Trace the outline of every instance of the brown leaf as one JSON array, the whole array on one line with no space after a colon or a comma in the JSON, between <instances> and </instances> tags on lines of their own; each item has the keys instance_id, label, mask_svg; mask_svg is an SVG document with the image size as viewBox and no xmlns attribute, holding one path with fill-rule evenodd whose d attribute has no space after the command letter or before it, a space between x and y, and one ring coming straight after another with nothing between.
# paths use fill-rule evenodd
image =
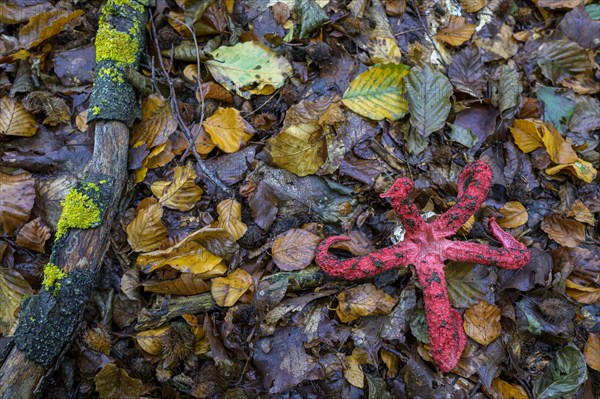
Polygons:
<instances>
[{"instance_id":1,"label":"brown leaf","mask_svg":"<svg viewBox=\"0 0 600 399\"><path fill-rule=\"evenodd\" d=\"M346 323L365 316L388 314L393 308L397 300L382 291L377 289L373 284L367 283L355 287L338 294L339 305L335 310L342 323Z\"/></svg>"},{"instance_id":2,"label":"brown leaf","mask_svg":"<svg viewBox=\"0 0 600 399\"><path fill-rule=\"evenodd\" d=\"M134 338L137 345L140 349L149 354L157 356L162 353L162 341L161 337L167 333L171 325L167 324L167 325L154 329L143 331L138 333Z\"/></svg>"},{"instance_id":3,"label":"brown leaf","mask_svg":"<svg viewBox=\"0 0 600 399\"><path fill-rule=\"evenodd\" d=\"M488 345L496 339L501 334L500 313L500 308L497 307L484 301L480 301L479 303L465 311L464 318L464 326L465 332L470 338L483 345Z\"/></svg>"},{"instance_id":4,"label":"brown leaf","mask_svg":"<svg viewBox=\"0 0 600 399\"><path fill-rule=\"evenodd\" d=\"M528 399L529 397L526 392L524 388L519 385L515 384L511 384L503 380L497 378L492 381L491 388L493 389L492 394L495 399Z\"/></svg>"},{"instance_id":5,"label":"brown leaf","mask_svg":"<svg viewBox=\"0 0 600 399\"><path fill-rule=\"evenodd\" d=\"M574 282L567 278L566 282L565 293L577 301L581 303L588 304L593 304L600 299L600 287L596 286L588 287L580 285Z\"/></svg>"},{"instance_id":6,"label":"brown leaf","mask_svg":"<svg viewBox=\"0 0 600 399\"><path fill-rule=\"evenodd\" d=\"M600 371L600 336L590 332L583 353L587 363L589 367L597 371Z\"/></svg>"},{"instance_id":7,"label":"brown leaf","mask_svg":"<svg viewBox=\"0 0 600 399\"><path fill-rule=\"evenodd\" d=\"M39 2L35 2L35 4L28 5L22 2L16 2L4 1L0 3L0 23L7 25L20 24L18 23L26 22L34 16L47 11L53 8L52 4L45 1Z\"/></svg>"},{"instance_id":8,"label":"brown leaf","mask_svg":"<svg viewBox=\"0 0 600 399\"><path fill-rule=\"evenodd\" d=\"M513 29L506 24L503 24L498 33L495 37L491 38L484 37L475 39L474 42L479 48L485 50L487 53L486 59L494 60L503 59L507 60L517 54L519 48L517 43L513 36Z\"/></svg>"},{"instance_id":9,"label":"brown leaf","mask_svg":"<svg viewBox=\"0 0 600 399\"><path fill-rule=\"evenodd\" d=\"M185 314L181 316L183 317L190 327L194 336L194 355L200 355L210 351L210 345L207 333L201 324L200 325L197 317L193 315L189 314Z\"/></svg>"},{"instance_id":10,"label":"brown leaf","mask_svg":"<svg viewBox=\"0 0 600 399\"><path fill-rule=\"evenodd\" d=\"M458 16L450 15L450 20L447 26L439 30L436 36L438 40L446 43L452 46L459 46L469 40L475 31L475 24L466 24L466 18Z\"/></svg>"},{"instance_id":11,"label":"brown leaf","mask_svg":"<svg viewBox=\"0 0 600 399\"><path fill-rule=\"evenodd\" d=\"M594 226L596 222L593 214L585 205L581 200L576 200L573 204L571 208L568 212L566 216L574 219L580 222L588 224Z\"/></svg>"},{"instance_id":12,"label":"brown leaf","mask_svg":"<svg viewBox=\"0 0 600 399\"><path fill-rule=\"evenodd\" d=\"M24 225L19 232L16 239L16 242L19 246L30 249L37 252L44 253L45 251L44 247L46 242L50 237L50 228L45 225L39 217Z\"/></svg>"},{"instance_id":13,"label":"brown leaf","mask_svg":"<svg viewBox=\"0 0 600 399\"><path fill-rule=\"evenodd\" d=\"M242 118L240 111L234 108L219 108L216 112L204 121L202 125L214 143L223 151L229 153L233 153L237 151L248 142L255 132L252 126Z\"/></svg>"},{"instance_id":14,"label":"brown leaf","mask_svg":"<svg viewBox=\"0 0 600 399\"><path fill-rule=\"evenodd\" d=\"M260 183L255 191L251 196L249 200L249 205L251 209L253 219L260 228L267 231L275 220L278 212L278 200L270 187L266 184Z\"/></svg>"},{"instance_id":15,"label":"brown leaf","mask_svg":"<svg viewBox=\"0 0 600 399\"><path fill-rule=\"evenodd\" d=\"M201 124L194 124L191 129L191 133L192 137L195 137L194 142L196 149L200 155L206 155L210 153L216 146L211 139L204 129Z\"/></svg>"},{"instance_id":16,"label":"brown leaf","mask_svg":"<svg viewBox=\"0 0 600 399\"><path fill-rule=\"evenodd\" d=\"M158 249L167 236L167 230L162 221L163 210L161 205L154 200L154 203L144 208L138 208L138 214L126 228L127 236L127 240L133 250L137 252L146 252Z\"/></svg>"},{"instance_id":17,"label":"brown leaf","mask_svg":"<svg viewBox=\"0 0 600 399\"><path fill-rule=\"evenodd\" d=\"M247 230L247 225L241 221L241 204L234 199L228 199L220 202L217 206L217 213L219 214L218 223L218 227L219 227L227 231L237 240L243 236Z\"/></svg>"},{"instance_id":18,"label":"brown leaf","mask_svg":"<svg viewBox=\"0 0 600 399\"><path fill-rule=\"evenodd\" d=\"M171 109L168 101L158 94L151 94L142 104L142 117L141 121L136 123L132 130L130 141L131 146L134 148L146 143L148 150L165 143L170 135L175 132L177 128L177 124L171 112Z\"/></svg>"},{"instance_id":19,"label":"brown leaf","mask_svg":"<svg viewBox=\"0 0 600 399\"><path fill-rule=\"evenodd\" d=\"M0 137L3 135L11 136L32 137L37 131L38 125L35 119L22 105L12 98L6 97L0 98Z\"/></svg>"},{"instance_id":20,"label":"brown leaf","mask_svg":"<svg viewBox=\"0 0 600 399\"><path fill-rule=\"evenodd\" d=\"M71 21L83 14L83 10L78 10L71 12L59 9L49 11L38 14L29 19L29 21L19 32L19 47L27 50L40 44L44 41L56 35Z\"/></svg>"},{"instance_id":21,"label":"brown leaf","mask_svg":"<svg viewBox=\"0 0 600 399\"><path fill-rule=\"evenodd\" d=\"M477 12L483 8L486 4L486 0L460 0L459 2L465 12L469 13L473 13Z\"/></svg>"},{"instance_id":22,"label":"brown leaf","mask_svg":"<svg viewBox=\"0 0 600 399\"><path fill-rule=\"evenodd\" d=\"M484 64L482 58L480 57L478 48L474 46L469 46L455 54L451 64L448 70L448 77L456 90L469 94L475 97L480 97L485 86L484 76L485 74Z\"/></svg>"},{"instance_id":23,"label":"brown leaf","mask_svg":"<svg viewBox=\"0 0 600 399\"><path fill-rule=\"evenodd\" d=\"M564 16L558 26L561 37L565 37L576 42L581 46L585 48L592 48L596 49L600 45L597 41L598 36L600 36L600 21L595 21L591 19L587 11L583 7L579 7L573 9Z\"/></svg>"},{"instance_id":24,"label":"brown leaf","mask_svg":"<svg viewBox=\"0 0 600 399\"><path fill-rule=\"evenodd\" d=\"M527 211L523 205L517 201L510 201L505 204L499 211L504 217L499 221L499 225L504 229L508 229L520 227L528 221L528 215Z\"/></svg>"},{"instance_id":25,"label":"brown leaf","mask_svg":"<svg viewBox=\"0 0 600 399\"><path fill-rule=\"evenodd\" d=\"M252 287L253 283L252 277L244 269L237 269L225 277L220 277L211 280L211 293L217 305L227 307L233 306L238 300L244 294Z\"/></svg>"},{"instance_id":26,"label":"brown leaf","mask_svg":"<svg viewBox=\"0 0 600 399\"><path fill-rule=\"evenodd\" d=\"M291 271L300 270L310 265L314 258L317 246L320 241L320 237L305 230L301 229L291 229L277 236L273 243L272 250L272 256L275 263L279 268L285 271Z\"/></svg>"},{"instance_id":27,"label":"brown leaf","mask_svg":"<svg viewBox=\"0 0 600 399\"><path fill-rule=\"evenodd\" d=\"M537 62L544 76L550 80L556 85L561 83L562 80L580 74L591 75L593 62L588 51L572 41L564 40L554 40L542 44L538 49Z\"/></svg>"},{"instance_id":28,"label":"brown leaf","mask_svg":"<svg viewBox=\"0 0 600 399\"><path fill-rule=\"evenodd\" d=\"M176 209L182 211L187 211L192 209L201 197L203 190L195 184L196 172L187 166L176 166L173 170L173 179L171 182L163 181L158 181L152 184L151 189L153 194L159 198L161 204L171 209Z\"/></svg>"},{"instance_id":29,"label":"brown leaf","mask_svg":"<svg viewBox=\"0 0 600 399\"><path fill-rule=\"evenodd\" d=\"M197 275L192 273L182 273L178 278L171 280L147 280L142 283L144 291L162 294L181 295L189 296L190 295L194 295L209 291L210 289L209 285L203 281L204 276Z\"/></svg>"},{"instance_id":30,"label":"brown leaf","mask_svg":"<svg viewBox=\"0 0 600 399\"><path fill-rule=\"evenodd\" d=\"M541 224L542 230L547 233L549 237L561 245L568 247L576 247L584 242L585 242L585 226L581 223L575 220L566 219L557 214L552 215L552 216L544 218Z\"/></svg>"},{"instance_id":31,"label":"brown leaf","mask_svg":"<svg viewBox=\"0 0 600 399\"><path fill-rule=\"evenodd\" d=\"M0 191L0 227L5 234L12 234L18 225L25 222L29 219L31 210L33 207L36 195L35 190L35 181L29 172L23 172L11 175L0 172L0 185L2 188Z\"/></svg>"},{"instance_id":32,"label":"brown leaf","mask_svg":"<svg viewBox=\"0 0 600 399\"><path fill-rule=\"evenodd\" d=\"M126 370L119 368L113 363L109 363L102 367L99 373L94 378L96 390L98 391L100 399L134 399L139 397L143 390L144 386L141 380L130 377Z\"/></svg>"}]
</instances>

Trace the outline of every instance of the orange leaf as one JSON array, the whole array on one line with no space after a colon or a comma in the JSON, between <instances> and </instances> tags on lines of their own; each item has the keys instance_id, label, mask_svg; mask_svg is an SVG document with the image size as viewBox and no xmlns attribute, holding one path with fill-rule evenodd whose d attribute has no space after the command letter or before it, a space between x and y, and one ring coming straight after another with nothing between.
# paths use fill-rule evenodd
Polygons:
<instances>
[{"instance_id":1,"label":"orange leaf","mask_svg":"<svg viewBox=\"0 0 600 399\"><path fill-rule=\"evenodd\" d=\"M341 293L337 296L339 303L338 307L335 309L338 316L343 323L349 322L365 316L388 314L393 308L397 301L392 297L382 291L377 289L373 284L367 283L352 288Z\"/></svg>"},{"instance_id":2,"label":"orange leaf","mask_svg":"<svg viewBox=\"0 0 600 399\"><path fill-rule=\"evenodd\" d=\"M540 148L544 145L540 131L542 122L538 120L532 119L520 120L515 120L513 125L510 129L517 145L524 153L529 153L538 148Z\"/></svg>"},{"instance_id":3,"label":"orange leaf","mask_svg":"<svg viewBox=\"0 0 600 399\"><path fill-rule=\"evenodd\" d=\"M141 121L136 123L132 130L130 141L131 147L137 147L145 143L149 149L165 143L170 135L177 129L177 124L171 112L171 109L168 101L158 94L151 94L142 104L142 117Z\"/></svg>"},{"instance_id":4,"label":"orange leaf","mask_svg":"<svg viewBox=\"0 0 600 399\"><path fill-rule=\"evenodd\" d=\"M438 40L446 43L452 46L459 46L469 40L475 31L475 24L466 24L466 18L452 15L448 24L445 28L439 30L436 36Z\"/></svg>"},{"instance_id":5,"label":"orange leaf","mask_svg":"<svg viewBox=\"0 0 600 399\"><path fill-rule=\"evenodd\" d=\"M507 229L520 227L528 221L528 214L526 209L520 202L516 201L510 201L505 204L499 211L503 216L502 220L499 221L499 225L503 228Z\"/></svg>"},{"instance_id":6,"label":"orange leaf","mask_svg":"<svg viewBox=\"0 0 600 399\"><path fill-rule=\"evenodd\" d=\"M481 300L480 302L471 308L466 310L464 316L464 328L467 335L477 342L483 345L488 345L496 339L501 334L500 313L500 309L494 305Z\"/></svg>"},{"instance_id":7,"label":"orange leaf","mask_svg":"<svg viewBox=\"0 0 600 399\"><path fill-rule=\"evenodd\" d=\"M234 108L219 108L215 113L204 121L202 125L213 141L222 151L229 153L237 152L240 148L248 142L255 132L251 125L241 117L240 111Z\"/></svg>"},{"instance_id":8,"label":"orange leaf","mask_svg":"<svg viewBox=\"0 0 600 399\"><path fill-rule=\"evenodd\" d=\"M146 252L158 249L167 235L167 230L162 221L163 210L161 205L154 200L154 204L142 209L138 209L138 214L130 224L126 227L127 239L132 249L138 252Z\"/></svg>"},{"instance_id":9,"label":"orange leaf","mask_svg":"<svg viewBox=\"0 0 600 399\"><path fill-rule=\"evenodd\" d=\"M570 296L576 300L581 303L588 304L592 304L600 299L600 287L588 287L580 285L574 282L567 278L565 292Z\"/></svg>"},{"instance_id":10,"label":"orange leaf","mask_svg":"<svg viewBox=\"0 0 600 399\"><path fill-rule=\"evenodd\" d=\"M576 247L585 241L585 228L583 224L577 221L563 218L557 214L544 218L541 224L542 230L547 233L549 237L561 245L568 247Z\"/></svg>"},{"instance_id":11,"label":"orange leaf","mask_svg":"<svg viewBox=\"0 0 600 399\"><path fill-rule=\"evenodd\" d=\"M528 399L528 396L524 388L520 386L515 384L511 384L498 378L497 378L492 381L491 387L493 391L495 391L496 395L493 394L493 397L499 399Z\"/></svg>"},{"instance_id":12,"label":"orange leaf","mask_svg":"<svg viewBox=\"0 0 600 399\"><path fill-rule=\"evenodd\" d=\"M46 242L50 237L50 228L45 225L39 217L24 225L19 232L16 239L16 242L19 246L30 249L37 252L44 253L45 251L44 247Z\"/></svg>"},{"instance_id":13,"label":"orange leaf","mask_svg":"<svg viewBox=\"0 0 600 399\"><path fill-rule=\"evenodd\" d=\"M586 344L583 353L587 363L589 367L597 371L600 371L600 337L594 333L590 333Z\"/></svg>"},{"instance_id":14,"label":"orange leaf","mask_svg":"<svg viewBox=\"0 0 600 399\"><path fill-rule=\"evenodd\" d=\"M159 198L161 204L171 209L176 209L182 211L187 211L192 209L201 197L203 190L195 184L196 173L189 167L176 166L173 170L174 172L172 182L162 181L158 181L152 184L151 190L154 195Z\"/></svg>"},{"instance_id":15,"label":"orange leaf","mask_svg":"<svg viewBox=\"0 0 600 399\"><path fill-rule=\"evenodd\" d=\"M83 10L78 10L71 12L60 9L56 9L38 14L29 19L29 21L19 32L19 47L27 50L40 44L44 41L58 34L69 22L83 14Z\"/></svg>"},{"instance_id":16,"label":"orange leaf","mask_svg":"<svg viewBox=\"0 0 600 399\"><path fill-rule=\"evenodd\" d=\"M34 117L19 103L15 100L8 97L4 97L0 99L0 137L3 135L11 136L32 137L37 131L38 125Z\"/></svg>"},{"instance_id":17,"label":"orange leaf","mask_svg":"<svg viewBox=\"0 0 600 399\"><path fill-rule=\"evenodd\" d=\"M218 306L223 306L228 307L233 306L242 295L251 288L253 283L252 278L244 269L237 269L225 277L220 277L211 280L211 292L214 299Z\"/></svg>"}]
</instances>

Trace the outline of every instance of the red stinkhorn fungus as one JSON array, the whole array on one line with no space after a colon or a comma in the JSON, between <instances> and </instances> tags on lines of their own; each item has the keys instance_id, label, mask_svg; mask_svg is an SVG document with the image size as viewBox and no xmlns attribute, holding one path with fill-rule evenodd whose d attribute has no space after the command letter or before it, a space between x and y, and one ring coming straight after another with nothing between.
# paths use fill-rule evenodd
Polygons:
<instances>
[{"instance_id":1,"label":"red stinkhorn fungus","mask_svg":"<svg viewBox=\"0 0 600 399\"><path fill-rule=\"evenodd\" d=\"M530 254L525 246L499 227L494 218L490 219L489 226L494 237L502 244L501 248L474 243L446 239L457 231L476 211L486 198L492 177L491 169L484 161L477 161L467 165L458 178L458 201L446 212L430 223L424 222L414 204L409 203L408 197L414 186L410 179L398 178L389 190L380 197L391 198L391 203L405 228L405 239L394 245L363 256L343 260L337 259L328 253L329 246L337 242L349 240L346 236L336 236L326 239L318 248L316 260L320 267L329 275L350 280L372 277L389 269L414 265L423 293L430 345L430 352L435 362L443 372L448 372L456 366L466 343L461 316L450 304L444 273L444 260L449 260L497 266L507 269L519 269L529 262Z\"/></svg>"}]
</instances>

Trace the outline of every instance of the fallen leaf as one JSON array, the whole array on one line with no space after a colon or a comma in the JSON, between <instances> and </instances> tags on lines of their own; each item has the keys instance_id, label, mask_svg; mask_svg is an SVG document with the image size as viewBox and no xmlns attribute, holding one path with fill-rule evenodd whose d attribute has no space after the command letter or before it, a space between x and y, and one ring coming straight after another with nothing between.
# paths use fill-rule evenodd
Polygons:
<instances>
[{"instance_id":1,"label":"fallen leaf","mask_svg":"<svg viewBox=\"0 0 600 399\"><path fill-rule=\"evenodd\" d=\"M14 313L19 306L26 295L32 295L33 291L25 279L17 271L0 266L0 334L4 337L8 336L11 332L13 324L17 320Z\"/></svg>"},{"instance_id":2,"label":"fallen leaf","mask_svg":"<svg viewBox=\"0 0 600 399\"><path fill-rule=\"evenodd\" d=\"M354 348L352 354L352 355L344 357L348 366L343 372L345 379L351 384L356 387L361 389L364 388L364 381L365 375L361 369L360 365L368 363L368 358L367 354L365 350L361 348Z\"/></svg>"},{"instance_id":3,"label":"fallen leaf","mask_svg":"<svg viewBox=\"0 0 600 399\"><path fill-rule=\"evenodd\" d=\"M481 96L486 84L484 79L485 73L484 64L478 48L474 46L469 46L455 54L448 70L448 77L456 90L466 93L478 98Z\"/></svg>"},{"instance_id":4,"label":"fallen leaf","mask_svg":"<svg viewBox=\"0 0 600 399\"><path fill-rule=\"evenodd\" d=\"M373 284L367 283L355 287L338 294L339 305L335 310L342 323L347 323L351 321L359 319L360 317L387 314L392 310L397 300L382 291L377 289Z\"/></svg>"},{"instance_id":5,"label":"fallen leaf","mask_svg":"<svg viewBox=\"0 0 600 399\"><path fill-rule=\"evenodd\" d=\"M454 124L450 124L451 130L448 136L449 139L462 145L468 148L472 148L478 141L478 137L474 134L468 129L461 126Z\"/></svg>"},{"instance_id":6,"label":"fallen leaf","mask_svg":"<svg viewBox=\"0 0 600 399\"><path fill-rule=\"evenodd\" d=\"M209 291L210 289L209 285L203 280L205 277L201 275L197 275L192 273L182 273L178 278L170 280L147 280L142 283L144 291L162 294L180 295L187 296L194 295Z\"/></svg>"},{"instance_id":7,"label":"fallen leaf","mask_svg":"<svg viewBox=\"0 0 600 399\"><path fill-rule=\"evenodd\" d=\"M386 118L390 120L397 120L403 117L408 110L408 104L402 95L404 92L404 82L403 78L409 73L409 69L406 65L387 63L373 66L355 78L345 92L342 101L348 108L362 116L375 120L381 120Z\"/></svg>"},{"instance_id":8,"label":"fallen leaf","mask_svg":"<svg viewBox=\"0 0 600 399\"><path fill-rule=\"evenodd\" d=\"M215 80L229 90L234 91L239 95L249 99L251 94L258 94L269 95L284 84L286 79L292 75L292 68L290 64L285 58L280 56L264 45L258 42L248 41L230 47L222 46L210 53L214 59L206 61L205 64L213 76Z\"/></svg>"},{"instance_id":9,"label":"fallen leaf","mask_svg":"<svg viewBox=\"0 0 600 399\"><path fill-rule=\"evenodd\" d=\"M466 310L464 314L464 326L465 332L470 338L483 345L488 345L496 339L501 334L500 313L500 308L481 300L478 304Z\"/></svg>"},{"instance_id":10,"label":"fallen leaf","mask_svg":"<svg viewBox=\"0 0 600 399\"><path fill-rule=\"evenodd\" d=\"M499 221L499 225L504 229L508 229L520 227L528 221L528 215L527 211L523 205L517 201L510 201L505 204L499 211L504 217Z\"/></svg>"},{"instance_id":11,"label":"fallen leaf","mask_svg":"<svg viewBox=\"0 0 600 399\"><path fill-rule=\"evenodd\" d=\"M274 137L268 140L268 151L274 164L300 176L304 176L314 174L323 164L327 157L327 144L323 134L323 128L319 123L311 122L291 126Z\"/></svg>"},{"instance_id":12,"label":"fallen leaf","mask_svg":"<svg viewBox=\"0 0 600 399\"><path fill-rule=\"evenodd\" d=\"M401 61L401 51L398 45L397 40L391 29L390 22L386 14L386 9L379 0L370 1L370 6L368 10L368 15L369 21L373 22L375 26L368 32L369 37L365 48L369 55L371 63L376 64L394 63L399 64Z\"/></svg>"},{"instance_id":13,"label":"fallen leaf","mask_svg":"<svg viewBox=\"0 0 600 399\"><path fill-rule=\"evenodd\" d=\"M220 101L229 104L233 103L233 95L222 86L216 82L210 81L208 82L203 82L201 85L202 90L198 89L196 91L196 97L199 103L202 101L202 96L204 96L204 99L212 99Z\"/></svg>"},{"instance_id":14,"label":"fallen leaf","mask_svg":"<svg viewBox=\"0 0 600 399\"><path fill-rule=\"evenodd\" d=\"M509 59L516 55L519 49L518 43L513 36L513 29L505 23L501 27L498 33L492 38L482 37L472 40L478 47L486 52L486 61L490 60Z\"/></svg>"},{"instance_id":15,"label":"fallen leaf","mask_svg":"<svg viewBox=\"0 0 600 399\"><path fill-rule=\"evenodd\" d=\"M238 151L244 145L248 142L255 132L251 125L241 117L240 111L234 108L219 108L216 112L204 121L202 125L214 144L224 152L231 153Z\"/></svg>"},{"instance_id":16,"label":"fallen leaf","mask_svg":"<svg viewBox=\"0 0 600 399\"><path fill-rule=\"evenodd\" d=\"M486 4L486 0L460 0L459 2L465 12L469 13L473 13L477 12L483 8Z\"/></svg>"},{"instance_id":17,"label":"fallen leaf","mask_svg":"<svg viewBox=\"0 0 600 399\"><path fill-rule=\"evenodd\" d=\"M587 183L591 183L595 179L597 175L597 171L592 164L579 158L578 159L569 164L558 165L553 167L548 168L544 171L549 175L553 175L560 172L565 172L573 176L578 178Z\"/></svg>"},{"instance_id":18,"label":"fallen leaf","mask_svg":"<svg viewBox=\"0 0 600 399\"><path fill-rule=\"evenodd\" d=\"M0 23L7 25L12 25L26 22L31 18L41 13L48 11L53 8L52 4L48 2L38 2L28 5L22 2L8 2L0 2Z\"/></svg>"},{"instance_id":19,"label":"fallen leaf","mask_svg":"<svg viewBox=\"0 0 600 399\"><path fill-rule=\"evenodd\" d=\"M167 333L171 325L167 324L163 326L155 329L143 331L136 334L134 338L136 344L145 352L149 354L157 356L162 353L162 341L161 337Z\"/></svg>"},{"instance_id":20,"label":"fallen leaf","mask_svg":"<svg viewBox=\"0 0 600 399\"><path fill-rule=\"evenodd\" d=\"M581 303L588 304L593 304L600 299L600 287L596 286L590 287L583 286L578 284L574 282L567 278L565 288L565 293L577 301Z\"/></svg>"},{"instance_id":21,"label":"fallen leaf","mask_svg":"<svg viewBox=\"0 0 600 399\"><path fill-rule=\"evenodd\" d=\"M503 380L497 378L492 381L491 388L495 391L496 395L492 394L494 398L501 399L528 399L529 397L526 392L524 388L519 385L515 384L511 384Z\"/></svg>"},{"instance_id":22,"label":"fallen leaf","mask_svg":"<svg viewBox=\"0 0 600 399\"><path fill-rule=\"evenodd\" d=\"M475 31L475 24L466 24L466 18L459 16L451 15L447 26L439 30L436 36L437 39L452 46L459 46L469 40Z\"/></svg>"},{"instance_id":23,"label":"fallen leaf","mask_svg":"<svg viewBox=\"0 0 600 399\"><path fill-rule=\"evenodd\" d=\"M445 272L450 300L453 307L462 308L468 308L476 305L481 301L492 302L494 297L493 291L491 289L496 280L496 275L490 271L490 268L480 265L467 264L456 262L449 262L444 270Z\"/></svg>"},{"instance_id":24,"label":"fallen leaf","mask_svg":"<svg viewBox=\"0 0 600 399\"><path fill-rule=\"evenodd\" d=\"M38 125L35 119L22 105L12 98L6 97L2 97L0 100L0 136L4 135L9 136L32 137L37 131Z\"/></svg>"},{"instance_id":25,"label":"fallen leaf","mask_svg":"<svg viewBox=\"0 0 600 399\"><path fill-rule=\"evenodd\" d=\"M537 99L544 104L544 120L552 125L563 134L567 132L569 124L574 112L575 104L568 93L561 89L558 89L553 87L541 86L537 91Z\"/></svg>"},{"instance_id":26,"label":"fallen leaf","mask_svg":"<svg viewBox=\"0 0 600 399\"><path fill-rule=\"evenodd\" d=\"M293 271L303 269L311 264L315 256L317 246L320 241L320 237L305 230L301 229L291 229L286 232L279 235L274 240L272 248L272 256L275 263L279 268L285 271Z\"/></svg>"},{"instance_id":27,"label":"fallen leaf","mask_svg":"<svg viewBox=\"0 0 600 399\"><path fill-rule=\"evenodd\" d=\"M573 8L577 7L582 3L581 0L538 0L536 4L538 8L541 7L553 9L568 8Z\"/></svg>"},{"instance_id":28,"label":"fallen leaf","mask_svg":"<svg viewBox=\"0 0 600 399\"><path fill-rule=\"evenodd\" d=\"M36 195L35 188L35 181L31 174L25 171L11 175L0 172L0 185L2 188L0 191L0 226L5 234L12 234L17 226L25 222L29 219L31 210L33 207Z\"/></svg>"},{"instance_id":29,"label":"fallen leaf","mask_svg":"<svg viewBox=\"0 0 600 399\"><path fill-rule=\"evenodd\" d=\"M400 358L391 352L381 348L379 352L382 360L386 366L387 370L386 377L389 378L395 378L399 370L400 362Z\"/></svg>"},{"instance_id":30,"label":"fallen leaf","mask_svg":"<svg viewBox=\"0 0 600 399\"><path fill-rule=\"evenodd\" d=\"M319 28L321 25L329 20L328 14L317 4L315 0L297 0L297 7L294 9L300 13L300 26L298 34L299 38L304 39L308 38L312 32Z\"/></svg>"},{"instance_id":31,"label":"fallen leaf","mask_svg":"<svg viewBox=\"0 0 600 399\"><path fill-rule=\"evenodd\" d=\"M145 252L152 251L159 248L162 243L167 236L167 230L162 221L163 210L162 205L154 200L154 203L144 208L138 208L138 214L126 228L127 240L133 250L137 252Z\"/></svg>"},{"instance_id":32,"label":"fallen leaf","mask_svg":"<svg viewBox=\"0 0 600 399\"><path fill-rule=\"evenodd\" d=\"M498 82L498 103L501 113L503 119L508 120L513 118L519 108L523 88L519 76L519 74L515 68L505 64L500 70L500 74Z\"/></svg>"},{"instance_id":33,"label":"fallen leaf","mask_svg":"<svg viewBox=\"0 0 600 399\"><path fill-rule=\"evenodd\" d=\"M589 53L577 44L568 40L555 40L542 44L539 49L536 60L544 76L550 80L555 85L560 84L562 80L569 78L581 73L591 75L592 71L592 62Z\"/></svg>"},{"instance_id":34,"label":"fallen leaf","mask_svg":"<svg viewBox=\"0 0 600 399\"><path fill-rule=\"evenodd\" d=\"M77 127L80 132L86 132L88 128L87 120L88 118L88 111L87 109L77 114L76 119L76 125Z\"/></svg>"},{"instance_id":35,"label":"fallen leaf","mask_svg":"<svg viewBox=\"0 0 600 399\"><path fill-rule=\"evenodd\" d=\"M144 385L140 379L130 377L126 370L119 368L113 363L109 363L102 367L100 371L94 378L96 390L99 394L100 399L135 399L139 397L144 389Z\"/></svg>"},{"instance_id":36,"label":"fallen leaf","mask_svg":"<svg viewBox=\"0 0 600 399\"><path fill-rule=\"evenodd\" d=\"M557 398L576 392L585 381L587 377L586 363L581 352L571 344L563 347L558 350L554 358L545 369L543 374L534 380L532 390L533 396L537 399L550 399Z\"/></svg>"},{"instance_id":37,"label":"fallen leaf","mask_svg":"<svg viewBox=\"0 0 600 399\"><path fill-rule=\"evenodd\" d=\"M50 228L43 223L39 216L22 227L17 235L16 242L19 246L30 249L37 252L45 253L45 243L50 237Z\"/></svg>"},{"instance_id":38,"label":"fallen leaf","mask_svg":"<svg viewBox=\"0 0 600 399\"><path fill-rule=\"evenodd\" d=\"M177 128L177 123L174 118L168 101L158 94L152 94L146 100L142 102L142 116L141 121L135 123L131 133L130 144L133 148L138 147L145 143L148 149L150 149L165 143L171 134L175 132Z\"/></svg>"},{"instance_id":39,"label":"fallen leaf","mask_svg":"<svg viewBox=\"0 0 600 399\"><path fill-rule=\"evenodd\" d=\"M587 363L589 367L597 371L600 371L600 336L599 336L591 332L590 331L583 353Z\"/></svg>"},{"instance_id":40,"label":"fallen leaf","mask_svg":"<svg viewBox=\"0 0 600 399\"><path fill-rule=\"evenodd\" d=\"M196 172L187 166L176 166L173 170L173 179L171 182L163 181L158 181L152 184L151 190L154 195L159 198L159 203L171 209L176 209L182 211L188 211L192 209L201 197L203 190L195 184Z\"/></svg>"},{"instance_id":41,"label":"fallen leaf","mask_svg":"<svg viewBox=\"0 0 600 399\"><path fill-rule=\"evenodd\" d=\"M227 231L237 240L243 236L247 230L247 225L242 222L241 217L241 204L234 199L228 199L220 202L217 206L217 212L219 216L218 221L218 227L219 227Z\"/></svg>"},{"instance_id":42,"label":"fallen leaf","mask_svg":"<svg viewBox=\"0 0 600 399\"><path fill-rule=\"evenodd\" d=\"M510 129L514 139L519 149L525 153L529 153L538 148L542 148L544 145L542 139L541 127L542 121L531 119L524 120L518 119L515 120L513 125Z\"/></svg>"},{"instance_id":43,"label":"fallen leaf","mask_svg":"<svg viewBox=\"0 0 600 399\"><path fill-rule=\"evenodd\" d=\"M252 287L253 283L252 277L244 269L237 269L225 277L215 278L211 280L211 293L215 301L218 306L229 307L234 305L242 295L243 295Z\"/></svg>"},{"instance_id":44,"label":"fallen leaf","mask_svg":"<svg viewBox=\"0 0 600 399\"><path fill-rule=\"evenodd\" d=\"M194 355L200 355L210 351L210 345L207 333L203 326L199 324L198 318L195 315L187 314L182 315L182 316L188 324L194 336Z\"/></svg>"},{"instance_id":45,"label":"fallen leaf","mask_svg":"<svg viewBox=\"0 0 600 399\"><path fill-rule=\"evenodd\" d=\"M585 205L581 200L576 200L573 204L571 208L568 212L566 216L574 219L580 222L588 224L591 226L594 226L596 222L593 214Z\"/></svg>"},{"instance_id":46,"label":"fallen leaf","mask_svg":"<svg viewBox=\"0 0 600 399\"><path fill-rule=\"evenodd\" d=\"M29 19L28 23L19 31L19 48L27 50L36 47L44 41L56 35L71 21L83 15L83 10L76 10L72 12L60 9L56 9L38 14Z\"/></svg>"},{"instance_id":47,"label":"fallen leaf","mask_svg":"<svg viewBox=\"0 0 600 399\"><path fill-rule=\"evenodd\" d=\"M584 242L585 242L585 226L581 223L575 220L566 219L557 214L551 215L553 216L546 217L542 220L541 229L548 234L548 236L559 244L568 247L576 247Z\"/></svg>"}]
</instances>

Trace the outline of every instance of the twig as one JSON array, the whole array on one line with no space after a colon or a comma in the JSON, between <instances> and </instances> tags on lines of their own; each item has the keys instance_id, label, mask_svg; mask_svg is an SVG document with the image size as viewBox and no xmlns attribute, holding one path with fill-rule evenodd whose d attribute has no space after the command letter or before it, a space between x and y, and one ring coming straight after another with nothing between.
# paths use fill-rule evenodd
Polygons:
<instances>
[{"instance_id":1,"label":"twig","mask_svg":"<svg viewBox=\"0 0 600 399\"><path fill-rule=\"evenodd\" d=\"M163 58L162 60L160 45L157 39L157 33L153 18L150 19L152 30L152 36L154 44L158 54L158 58L161 68L169 86L170 96L170 105L172 112L176 119L179 126L188 140L190 144L193 154L196 159L198 166L205 176L211 180L219 189L228 194L229 190L222 181L207 168L203 160L195 147L195 142L188 128L184 122L179 112L176 95L173 83L164 65Z\"/></svg>"}]
</instances>

